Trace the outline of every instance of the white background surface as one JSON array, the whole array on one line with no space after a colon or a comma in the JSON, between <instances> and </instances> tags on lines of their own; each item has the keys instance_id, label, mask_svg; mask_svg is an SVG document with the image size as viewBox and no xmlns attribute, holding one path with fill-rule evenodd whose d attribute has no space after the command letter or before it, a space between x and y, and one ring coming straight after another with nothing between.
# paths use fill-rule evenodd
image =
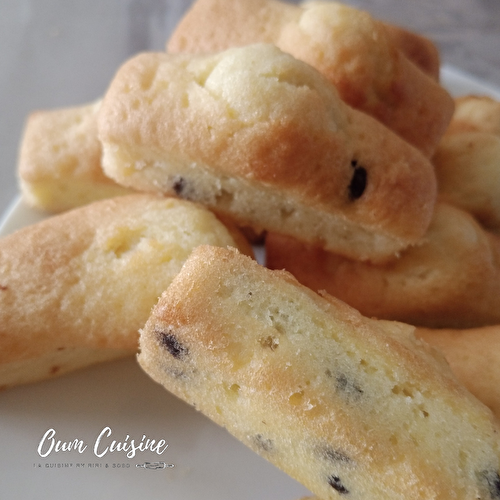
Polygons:
<instances>
[{"instance_id":1,"label":"white background surface","mask_svg":"<svg viewBox=\"0 0 500 500\"><path fill-rule=\"evenodd\" d=\"M16 388L0 393L0 499L98 499L247 500L294 500L307 493L305 489L234 440L224 431L150 381L132 358L90 368L50 381ZM114 72L128 55L147 49L161 49L168 34L190 2L175 1L94 0L82 2L66 0L0 0L0 187L0 212L4 211L16 194L15 167L18 143L25 117L34 109L83 104L102 95ZM91 449L97 435L106 425L112 428L114 438L121 440L127 435L139 441L143 434L155 439L165 439L170 446L161 457L147 451L130 460L116 452L97 460ZM38 442L48 428L54 428L60 440L82 439L90 445L84 454L59 452L43 459L37 455ZM484 93L490 90L451 70L445 73L445 81L458 95L473 90ZM4 226L5 233L34 220L39 216L19 205ZM392 15L404 14L408 2L375 1L377 9L392 7ZM137 469L136 464L159 460L174 464L174 469L154 470ZM128 463L126 470L113 468L114 463ZM99 468L88 468L89 463L101 464ZM86 465L81 470L75 466L78 462ZM72 463L70 468L56 466ZM458 0L457 5L471 3Z\"/></svg>"}]
</instances>

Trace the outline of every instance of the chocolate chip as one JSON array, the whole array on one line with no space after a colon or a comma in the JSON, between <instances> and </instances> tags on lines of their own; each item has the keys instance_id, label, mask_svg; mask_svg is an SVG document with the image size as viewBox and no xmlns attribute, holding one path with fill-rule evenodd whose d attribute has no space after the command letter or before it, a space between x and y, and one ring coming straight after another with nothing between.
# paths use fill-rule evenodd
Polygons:
<instances>
[{"instance_id":1,"label":"chocolate chip","mask_svg":"<svg viewBox=\"0 0 500 500\"><path fill-rule=\"evenodd\" d=\"M349 185L349 196L350 200L356 200L362 196L366 188L367 180L367 172L365 168L357 165L357 160L353 160L350 165L353 167L354 171L351 181Z\"/></svg>"},{"instance_id":2,"label":"chocolate chip","mask_svg":"<svg viewBox=\"0 0 500 500\"><path fill-rule=\"evenodd\" d=\"M167 373L172 377L179 380L186 380L189 378L187 374L182 370L173 369L171 370L167 370Z\"/></svg>"},{"instance_id":3,"label":"chocolate chip","mask_svg":"<svg viewBox=\"0 0 500 500\"><path fill-rule=\"evenodd\" d=\"M498 472L490 470L491 471L485 470L480 473L480 478L486 481L487 485L490 495L491 499L500 499L500 476Z\"/></svg>"},{"instance_id":4,"label":"chocolate chip","mask_svg":"<svg viewBox=\"0 0 500 500\"><path fill-rule=\"evenodd\" d=\"M364 391L353 381L348 379L345 374L340 374L336 376L336 389L352 397L357 400L362 395Z\"/></svg>"},{"instance_id":5,"label":"chocolate chip","mask_svg":"<svg viewBox=\"0 0 500 500\"><path fill-rule=\"evenodd\" d=\"M175 192L178 196L181 196L186 187L186 181L183 177L179 176L175 177L173 182L173 186L172 186Z\"/></svg>"},{"instance_id":6,"label":"chocolate chip","mask_svg":"<svg viewBox=\"0 0 500 500\"><path fill-rule=\"evenodd\" d=\"M328 447L322 450L322 452L323 456L330 461L337 463L349 464L353 462L352 461L350 457L349 457L344 453L338 450Z\"/></svg>"},{"instance_id":7,"label":"chocolate chip","mask_svg":"<svg viewBox=\"0 0 500 500\"><path fill-rule=\"evenodd\" d=\"M187 200L195 200L199 197L192 182L191 182L182 176L178 175L172 178L172 188L176 195L181 198Z\"/></svg>"},{"instance_id":8,"label":"chocolate chip","mask_svg":"<svg viewBox=\"0 0 500 500\"><path fill-rule=\"evenodd\" d=\"M0 285L0 290L4 291L8 290L8 287L3 285Z\"/></svg>"},{"instance_id":9,"label":"chocolate chip","mask_svg":"<svg viewBox=\"0 0 500 500\"><path fill-rule=\"evenodd\" d=\"M273 451L274 447L273 440L265 438L262 434L258 434L252 437L255 444L261 449L267 452Z\"/></svg>"},{"instance_id":10,"label":"chocolate chip","mask_svg":"<svg viewBox=\"0 0 500 500\"><path fill-rule=\"evenodd\" d=\"M341 494L348 494L349 490L343 485L339 477L334 475L332 475L328 477L328 484L334 489Z\"/></svg>"},{"instance_id":11,"label":"chocolate chip","mask_svg":"<svg viewBox=\"0 0 500 500\"><path fill-rule=\"evenodd\" d=\"M188 348L179 342L173 332L170 329L166 331L160 330L154 330L161 345L168 350L168 351L173 357L177 359L182 359L189 354Z\"/></svg>"}]
</instances>

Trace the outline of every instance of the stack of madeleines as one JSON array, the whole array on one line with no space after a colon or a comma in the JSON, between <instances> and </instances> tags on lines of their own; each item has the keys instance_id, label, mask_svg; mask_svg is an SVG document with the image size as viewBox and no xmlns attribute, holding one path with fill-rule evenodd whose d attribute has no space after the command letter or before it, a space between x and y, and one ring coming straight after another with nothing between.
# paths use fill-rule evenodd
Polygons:
<instances>
[{"instance_id":1,"label":"stack of madeleines","mask_svg":"<svg viewBox=\"0 0 500 500\"><path fill-rule=\"evenodd\" d=\"M357 499L500 499L499 376L500 317L500 103L486 96L463 96L454 100L439 82L439 54L431 40L372 18L368 13L335 2L313 1L298 5L271 0L196 0L161 52L139 54L122 64L105 95L83 107L35 112L29 117L21 143L18 170L20 188L26 203L53 216L0 239L0 387L46 379L93 363L139 352L138 363L156 382L197 408L324 500L344 496ZM265 250L265 259L255 263L256 244Z\"/></svg>"}]
</instances>

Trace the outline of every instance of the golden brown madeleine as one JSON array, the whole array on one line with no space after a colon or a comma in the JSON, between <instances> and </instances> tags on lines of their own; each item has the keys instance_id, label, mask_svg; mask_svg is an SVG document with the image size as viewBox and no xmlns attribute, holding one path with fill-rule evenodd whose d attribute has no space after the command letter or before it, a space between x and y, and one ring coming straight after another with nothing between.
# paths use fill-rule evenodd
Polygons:
<instances>
[{"instance_id":1,"label":"golden brown madeleine","mask_svg":"<svg viewBox=\"0 0 500 500\"><path fill-rule=\"evenodd\" d=\"M367 319L345 304L328 295L320 296L300 284L288 273L268 270L250 259L228 249L201 246L196 249L158 303L141 333L139 363L153 379L227 429L245 444L299 481L320 498L393 499L449 499L496 498L500 495L498 470L500 458L498 424L489 410L458 383L442 358L424 343L413 338L414 328L400 323Z\"/></svg>"},{"instance_id":2,"label":"golden brown madeleine","mask_svg":"<svg viewBox=\"0 0 500 500\"><path fill-rule=\"evenodd\" d=\"M103 173L101 165L101 146L97 136L97 112L100 102L76 107L42 111L31 114L27 120L21 142L18 166L19 185L24 198L31 206L50 212L60 212L101 199L130 193L131 190L118 185Z\"/></svg>"},{"instance_id":3,"label":"golden brown madeleine","mask_svg":"<svg viewBox=\"0 0 500 500\"><path fill-rule=\"evenodd\" d=\"M97 113L101 101L81 106L36 112L31 115L26 124L21 144L18 168L19 185L25 201L31 206L48 212L57 213L103 199L136 192L133 188L124 188L103 173L101 162L102 149L97 132ZM262 243L263 235L249 228L241 228L248 240L257 243Z\"/></svg>"},{"instance_id":4,"label":"golden brown madeleine","mask_svg":"<svg viewBox=\"0 0 500 500\"><path fill-rule=\"evenodd\" d=\"M466 95L455 99L456 106L452 120L449 125L448 132L471 131L486 132L500 137L500 101L489 96L477 95Z\"/></svg>"},{"instance_id":5,"label":"golden brown madeleine","mask_svg":"<svg viewBox=\"0 0 500 500\"><path fill-rule=\"evenodd\" d=\"M440 55L437 46L429 38L395 25L383 23L384 28L396 47L403 52L406 57L423 71L438 82L440 78L440 68L441 64Z\"/></svg>"},{"instance_id":6,"label":"golden brown madeleine","mask_svg":"<svg viewBox=\"0 0 500 500\"><path fill-rule=\"evenodd\" d=\"M438 349L443 353L453 372L464 386L475 396L490 408L496 416L500 418L500 324L486 327L460 330L448 329L416 329L416 337L424 340L429 344Z\"/></svg>"},{"instance_id":7,"label":"golden brown madeleine","mask_svg":"<svg viewBox=\"0 0 500 500\"><path fill-rule=\"evenodd\" d=\"M456 110L449 128L440 143L433 159L436 170L441 198L470 212L488 229L500 233L500 102L487 96L465 96L456 100Z\"/></svg>"},{"instance_id":8,"label":"golden brown madeleine","mask_svg":"<svg viewBox=\"0 0 500 500\"><path fill-rule=\"evenodd\" d=\"M258 44L211 55L149 53L136 56L119 69L104 99L98 117L99 136L103 146L103 167L106 173L122 185L141 190L173 194L205 204L214 210L231 216L242 226L252 226L257 230L281 231L351 257L366 260L384 260L417 241L425 233L431 218L436 195L435 175L431 164L421 153L374 119L346 105L331 84L315 69L270 45Z\"/></svg>"},{"instance_id":9,"label":"golden brown madeleine","mask_svg":"<svg viewBox=\"0 0 500 500\"><path fill-rule=\"evenodd\" d=\"M266 241L267 265L273 269L287 269L301 282L314 290L325 290L354 307L367 316L401 321L415 325L433 327L466 328L500 323L500 237L487 232L466 212L445 203L438 203L432 224L421 243L401 253L399 259L383 265L374 265L345 258L276 234L269 234Z\"/></svg>"},{"instance_id":10,"label":"golden brown madeleine","mask_svg":"<svg viewBox=\"0 0 500 500\"><path fill-rule=\"evenodd\" d=\"M132 353L137 350L139 329L144 323L162 291L167 287L193 248L200 244L239 246L243 251L252 252L243 239L238 242L227 228L209 211L190 202L147 195L136 194L97 202L62 214L21 230L0 240L0 386L5 387L49 377L100 361Z\"/></svg>"},{"instance_id":11,"label":"golden brown madeleine","mask_svg":"<svg viewBox=\"0 0 500 500\"><path fill-rule=\"evenodd\" d=\"M403 42L402 34L374 19L366 12L335 2L313 1L295 5L273 0L197 0L178 25L167 45L167 51L172 53L185 52L198 53L220 51L230 47L247 45L258 42L270 43L315 67L336 86L342 99L352 106L374 116L428 156L433 153L452 116L454 104L450 95L438 82L407 57L409 49Z\"/></svg>"},{"instance_id":12,"label":"golden brown madeleine","mask_svg":"<svg viewBox=\"0 0 500 500\"><path fill-rule=\"evenodd\" d=\"M418 328L415 332L416 337L423 340L443 353L454 374L463 385L476 397L490 408L496 417L500 417L500 372L499 368L500 346L500 325L479 328L459 330L449 329L430 329ZM491 493L491 498L497 498L499 493L493 489ZM301 500L318 500L317 497L309 497Z\"/></svg>"}]
</instances>

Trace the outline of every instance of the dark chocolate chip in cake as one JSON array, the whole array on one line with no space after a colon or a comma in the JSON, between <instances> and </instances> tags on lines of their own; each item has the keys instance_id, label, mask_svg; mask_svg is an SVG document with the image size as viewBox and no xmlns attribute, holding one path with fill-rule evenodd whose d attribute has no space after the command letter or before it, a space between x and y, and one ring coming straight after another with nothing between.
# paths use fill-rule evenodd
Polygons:
<instances>
[{"instance_id":1,"label":"dark chocolate chip in cake","mask_svg":"<svg viewBox=\"0 0 500 500\"><path fill-rule=\"evenodd\" d=\"M264 437L262 434L258 434L252 437L252 438L255 444L261 449L267 452L271 452L274 448L274 445L272 440Z\"/></svg>"},{"instance_id":2,"label":"dark chocolate chip in cake","mask_svg":"<svg viewBox=\"0 0 500 500\"><path fill-rule=\"evenodd\" d=\"M335 475L332 475L328 477L328 484L334 489L341 494L348 494L349 490L345 487L339 477Z\"/></svg>"},{"instance_id":3,"label":"dark chocolate chip in cake","mask_svg":"<svg viewBox=\"0 0 500 500\"><path fill-rule=\"evenodd\" d=\"M179 342L177 338L174 334L171 329L163 330L158 330L154 329L156 334L159 342L163 347L167 349L172 356L177 359L181 359L188 355L188 348Z\"/></svg>"},{"instance_id":4,"label":"dark chocolate chip in cake","mask_svg":"<svg viewBox=\"0 0 500 500\"><path fill-rule=\"evenodd\" d=\"M345 374L341 373L335 377L335 385L337 390L343 393L351 398L355 400L359 399L362 395L364 391L352 380L349 379Z\"/></svg>"},{"instance_id":5,"label":"dark chocolate chip in cake","mask_svg":"<svg viewBox=\"0 0 500 500\"><path fill-rule=\"evenodd\" d=\"M354 170L349 187L349 198L352 200L356 200L362 196L366 188L367 182L367 172L365 168L358 165L357 160L352 160L351 165Z\"/></svg>"},{"instance_id":6,"label":"dark chocolate chip in cake","mask_svg":"<svg viewBox=\"0 0 500 500\"><path fill-rule=\"evenodd\" d=\"M178 196L182 196L182 195L185 190L186 186L186 182L184 178L180 176L176 176L173 181L172 187L175 192Z\"/></svg>"},{"instance_id":7,"label":"dark chocolate chip in cake","mask_svg":"<svg viewBox=\"0 0 500 500\"><path fill-rule=\"evenodd\" d=\"M350 464L353 462L350 457L341 451L334 449L330 447L326 447L321 450L323 457L335 463Z\"/></svg>"},{"instance_id":8,"label":"dark chocolate chip in cake","mask_svg":"<svg viewBox=\"0 0 500 500\"><path fill-rule=\"evenodd\" d=\"M481 481L485 481L490 494L490 498L494 500L495 499L500 499L500 476L498 472L493 470L484 470L479 475Z\"/></svg>"}]
</instances>

